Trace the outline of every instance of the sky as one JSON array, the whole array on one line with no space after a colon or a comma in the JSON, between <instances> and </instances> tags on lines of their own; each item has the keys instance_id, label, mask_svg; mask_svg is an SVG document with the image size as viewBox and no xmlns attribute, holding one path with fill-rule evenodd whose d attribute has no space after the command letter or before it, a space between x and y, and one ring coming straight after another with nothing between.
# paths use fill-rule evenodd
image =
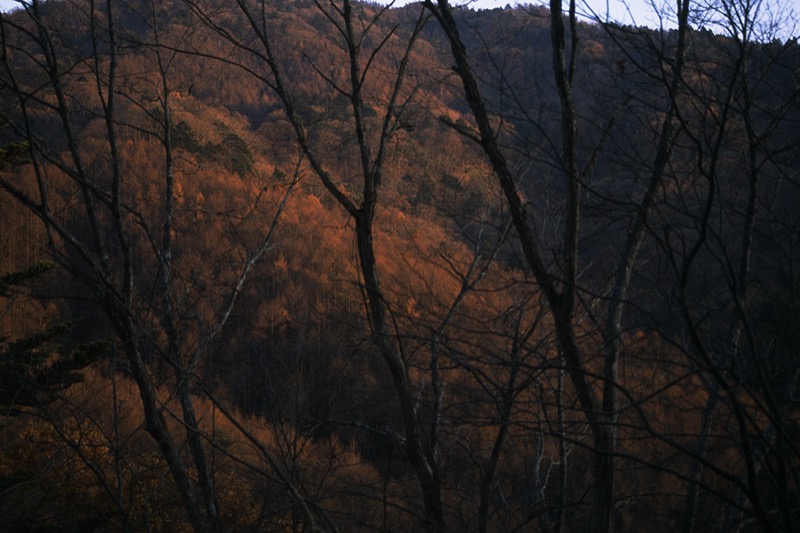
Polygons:
<instances>
[{"instance_id":1,"label":"sky","mask_svg":"<svg viewBox=\"0 0 800 533\"><path fill-rule=\"evenodd\" d=\"M605 18L607 13L611 19L636 26L659 27L660 21L654 14L653 5L662 6L674 6L675 0L577 0L578 12L586 14L593 12ZM800 0L762 0L763 4L773 9L778 5L782 11L780 19L784 24L794 25L790 28L785 28L781 33L781 38L800 37ZM474 9L503 7L509 4L516 4L515 0L451 0L453 4L469 3ZM0 10L5 11L17 5L16 0L0 0ZM526 0L521 3L541 4L546 2L542 0ZM416 0L395 0L395 5L401 5ZM715 0L697 0L697 4L711 3ZM391 0L377 0L381 3L387 3ZM671 26L665 22L666 27ZM568 0L563 0L566 5Z\"/></svg>"},{"instance_id":2,"label":"sky","mask_svg":"<svg viewBox=\"0 0 800 533\"><path fill-rule=\"evenodd\" d=\"M656 8L661 11L667 10L674 12L675 0L576 0L576 8L577 12L591 18L598 16L603 19L609 19L635 26L659 27L663 24L666 28L672 26L668 20L661 20L656 14ZM780 20L787 26L781 33L782 38L800 37L800 0L750 0L751 3L760 1L764 11L781 12ZM468 4L475 9L503 7L509 4L516 4L516 0L450 0L454 4ZM550 3L545 0L522 0L518 3L539 5ZM695 4L699 6L713 4L716 0L695 0ZM394 0L398 4L404 4L417 0ZM562 0L564 6L568 5L568 0ZM377 0L381 3L385 3L391 0Z\"/></svg>"}]
</instances>

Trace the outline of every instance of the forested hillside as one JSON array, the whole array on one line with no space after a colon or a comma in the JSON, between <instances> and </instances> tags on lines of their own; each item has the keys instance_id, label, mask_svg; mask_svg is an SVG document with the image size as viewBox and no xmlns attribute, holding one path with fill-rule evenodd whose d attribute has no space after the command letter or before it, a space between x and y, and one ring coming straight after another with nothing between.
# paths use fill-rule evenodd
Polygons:
<instances>
[{"instance_id":1,"label":"forested hillside","mask_svg":"<svg viewBox=\"0 0 800 533\"><path fill-rule=\"evenodd\" d=\"M3 531L543 531L796 531L800 524L800 211L800 52L787 11L760 0L675 1L661 31L577 18L574 2L476 11L431 0L398 8L343 0L33 0L0 17L0 525Z\"/></svg>"}]
</instances>

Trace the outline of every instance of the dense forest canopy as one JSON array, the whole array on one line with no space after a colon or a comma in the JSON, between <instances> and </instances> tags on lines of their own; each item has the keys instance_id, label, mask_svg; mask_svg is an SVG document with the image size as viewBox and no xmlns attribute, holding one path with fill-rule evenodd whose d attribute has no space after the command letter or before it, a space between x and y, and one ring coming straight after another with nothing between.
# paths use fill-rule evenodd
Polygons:
<instances>
[{"instance_id":1,"label":"dense forest canopy","mask_svg":"<svg viewBox=\"0 0 800 533\"><path fill-rule=\"evenodd\" d=\"M758 0L675 1L670 26L655 30L579 18L574 1L477 10L431 0L396 7L342 0L34 0L0 16L0 526L7 531L642 531L796 531L800 520L800 335L800 212L800 49L779 9Z\"/></svg>"}]
</instances>

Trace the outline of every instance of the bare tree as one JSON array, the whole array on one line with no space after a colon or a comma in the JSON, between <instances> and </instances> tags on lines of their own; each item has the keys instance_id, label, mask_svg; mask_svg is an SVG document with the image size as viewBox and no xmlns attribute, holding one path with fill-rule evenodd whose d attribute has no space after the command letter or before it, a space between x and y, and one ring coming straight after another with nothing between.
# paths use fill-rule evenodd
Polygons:
<instances>
[{"instance_id":1,"label":"bare tree","mask_svg":"<svg viewBox=\"0 0 800 533\"><path fill-rule=\"evenodd\" d=\"M675 3L674 24L653 31L601 21L581 24L576 1L477 13L439 0L397 9L342 0L294 2L180 0L167 22L157 2L33 2L0 23L3 140L23 149L31 165L0 174L3 198L43 222L47 252L70 274L64 291L96 305L95 323L112 337L112 414L66 393L58 406L78 433L44 410L71 460L77 457L103 488L121 527L134 530L140 523L126 491L134 479L125 441L136 433L119 408L131 375L160 466L195 531L221 531L234 527L327 530L350 528L452 530L610 531L657 521L662 529L713 529L706 514L726 514L728 528L792 529L796 523L800 455L795 444L798 371L793 355L797 310L796 124L797 44L757 36L758 5L749 2ZM114 457L110 468L82 445L97 437ZM223 88L239 116L216 109L200 116ZM254 163L249 149L264 142L280 154ZM293 207L287 233L275 234L284 209ZM336 226L323 242L314 224ZM701 20L728 36L691 28ZM289 199L302 175L305 197ZM246 508L246 520L230 516Z\"/></svg>"},{"instance_id":2,"label":"bare tree","mask_svg":"<svg viewBox=\"0 0 800 533\"><path fill-rule=\"evenodd\" d=\"M604 287L581 272L580 262L588 256L587 228L582 215L585 207L610 209L619 205L615 192L591 181L596 162L607 158L604 141L618 137L618 118L612 115L588 155L578 153L590 137L592 119L578 115L574 90L580 46L575 3L550 2L549 10L554 88L559 100L560 129L553 142L554 164L564 178L560 216L565 220L551 264L545 258L548 243L525 204L521 177L514 171L514 147L503 146L503 123L492 122L496 107L488 101L484 91L500 90L478 77L459 25L448 2L426 2L446 35L477 129L461 131L481 145L503 190L526 265L542 290L558 336L558 346L585 419L592 432L593 474L592 530L613 531L617 460L624 452L617 449L621 414L637 404L619 374L627 317L640 312L641 304L631 295L643 287L633 277L647 275L645 265L655 254L676 268L674 279L683 311L672 320L683 321L690 342L684 349L690 366L710 380L706 412L713 411L719 389L723 391L727 408L736 421L746 475L742 486L755 518L766 528L771 526L757 481L760 459L753 458L752 432L763 435L747 418L767 416L768 410L756 415L747 405L765 400L736 390L737 375L716 368L721 363L706 338L697 334L710 325L699 314L705 304L694 296L702 256L731 239L717 232L718 224L726 224L715 211L724 198L719 189L733 114L740 109L753 109L751 76L742 69L749 44L740 44L739 52L728 55L720 69L698 75L705 53L694 48L687 68L687 50L703 39L703 35L692 32L688 22L702 19L690 2L677 2L675 29L652 32L610 25L604 26L621 56L612 66L615 76L626 76L626 64L651 79L663 102L654 136L655 150L640 153L652 154L643 188L626 201L630 214L619 226L625 236L608 271L608 284ZM728 260L734 292L746 290L753 224L757 179L750 181L750 192L736 204L745 214L743 240L736 257ZM592 316L603 339L602 393L598 396L590 380L594 348L579 343L578 323ZM735 3L717 8L729 17L723 25L744 37L757 6ZM704 184L698 197L689 188L676 195L672 192L687 185L674 175L679 165L695 168ZM705 457L654 431L646 415L640 411L642 429L693 459L708 465ZM500 71L497 78L504 94L515 91L511 80ZM607 303L605 314L598 316L591 301L597 296ZM740 87L735 79L747 79L741 92L749 103L734 104ZM678 234L669 227L687 221L692 228ZM765 140L751 129L749 154L754 154L753 139ZM780 122L788 109L784 104L773 117ZM653 327L662 336L674 339L674 333ZM712 80L719 80L718 92L710 95ZM622 97L622 106L629 106L632 95ZM521 102L522 89L510 101ZM617 87L625 88L625 81L615 80ZM759 166L751 156L750 169Z\"/></svg>"},{"instance_id":3,"label":"bare tree","mask_svg":"<svg viewBox=\"0 0 800 533\"><path fill-rule=\"evenodd\" d=\"M201 427L192 390L202 379L201 369L208 356L209 347L227 321L255 264L269 249L274 231L293 184L287 188L282 201L272 209L259 237L246 244L220 288L219 298L204 298L206 314L197 313L185 296L193 290L175 262L175 256L186 252L175 242L177 183L175 125L172 115L173 65L180 59L174 50L192 37L193 23L188 20L183 34L171 34L161 28L156 3L145 2L134 6L115 2L65 3L55 7L36 0L11 16L2 15L2 85L8 105L4 106L7 136L26 145L31 168L27 175L0 177L0 188L37 217L47 230L47 250L70 274L70 279L83 285L106 317L113 333L115 349L124 354L126 368L136 382L146 418L146 427L166 462L192 527L197 531L214 531L222 528L206 442L209 438ZM157 140L153 146L161 151L161 164L149 178L157 185L150 206L134 203L136 176L123 138L142 133ZM179 419L192 455L188 462L181 451L182 438L171 428L158 392L162 364L174 369L174 389L181 407L181 414L169 413ZM117 23L118 17L132 17L149 28L146 46L156 68L153 77L131 65L131 49L139 51L144 43L126 41L125 32ZM89 28L91 48L86 51L72 45L70 31ZM75 191L75 205L64 204L64 191ZM252 212L258 212L259 194L250 199ZM134 120L137 110L146 120Z\"/></svg>"}]
</instances>

